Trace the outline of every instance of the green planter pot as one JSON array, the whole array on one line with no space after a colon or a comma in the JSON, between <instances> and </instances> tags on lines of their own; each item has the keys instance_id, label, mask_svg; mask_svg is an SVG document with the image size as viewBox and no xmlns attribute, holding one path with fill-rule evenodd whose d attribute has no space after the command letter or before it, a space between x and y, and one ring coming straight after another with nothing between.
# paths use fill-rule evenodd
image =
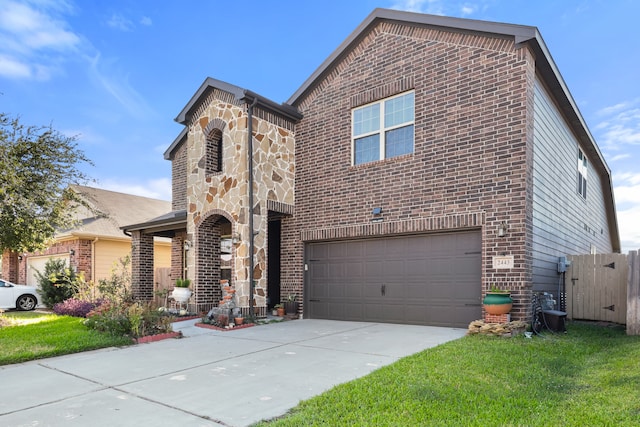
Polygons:
<instances>
[{"instance_id":1,"label":"green planter pot","mask_svg":"<svg viewBox=\"0 0 640 427\"><path fill-rule=\"evenodd\" d=\"M496 293L488 292L483 300L483 304L485 311L489 314L495 315L499 315L506 314L510 312L513 304L513 301L509 293Z\"/></svg>"}]
</instances>

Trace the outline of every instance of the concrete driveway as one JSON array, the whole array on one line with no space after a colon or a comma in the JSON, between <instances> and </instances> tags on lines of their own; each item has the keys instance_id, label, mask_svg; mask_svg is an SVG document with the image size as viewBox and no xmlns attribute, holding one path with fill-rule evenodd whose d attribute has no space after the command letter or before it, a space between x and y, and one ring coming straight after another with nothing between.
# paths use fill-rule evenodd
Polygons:
<instances>
[{"instance_id":1,"label":"concrete driveway","mask_svg":"<svg viewBox=\"0 0 640 427\"><path fill-rule=\"evenodd\" d=\"M463 336L467 330L434 327L320 320L296 320L225 332L194 327L196 320L174 323L174 330L182 330L185 338L168 340L122 348L112 348L7 366L0 368L0 426L243 426L282 415L301 401L322 393L336 385L365 375L400 358Z\"/></svg>"}]
</instances>

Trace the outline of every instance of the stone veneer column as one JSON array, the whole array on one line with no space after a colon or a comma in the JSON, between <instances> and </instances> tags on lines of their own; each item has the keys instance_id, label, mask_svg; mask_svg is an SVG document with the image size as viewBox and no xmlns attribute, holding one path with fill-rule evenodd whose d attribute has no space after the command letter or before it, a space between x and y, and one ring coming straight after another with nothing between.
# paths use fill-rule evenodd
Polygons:
<instances>
[{"instance_id":1,"label":"stone veneer column","mask_svg":"<svg viewBox=\"0 0 640 427\"><path fill-rule=\"evenodd\" d=\"M153 298L154 284L154 245L153 236L141 233L141 231L134 231L132 234L132 255L131 259L132 271L132 292L136 300L148 301Z\"/></svg>"}]
</instances>

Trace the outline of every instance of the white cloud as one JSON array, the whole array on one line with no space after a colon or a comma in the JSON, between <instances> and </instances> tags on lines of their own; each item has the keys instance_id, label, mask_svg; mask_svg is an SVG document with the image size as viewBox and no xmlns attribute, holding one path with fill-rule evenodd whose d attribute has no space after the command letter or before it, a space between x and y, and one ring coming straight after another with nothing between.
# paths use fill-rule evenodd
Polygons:
<instances>
[{"instance_id":1,"label":"white cloud","mask_svg":"<svg viewBox=\"0 0 640 427\"><path fill-rule=\"evenodd\" d=\"M630 172L615 174L613 175L614 189L618 222L622 248L624 254L630 250L636 250L640 249L640 221L637 219L640 218L640 173Z\"/></svg>"},{"instance_id":2,"label":"white cloud","mask_svg":"<svg viewBox=\"0 0 640 427\"><path fill-rule=\"evenodd\" d=\"M432 14L436 15L467 16L475 14L480 9L484 9L486 1L479 0L474 2L466 1L438 0L395 0L390 7L391 9Z\"/></svg>"},{"instance_id":3,"label":"white cloud","mask_svg":"<svg viewBox=\"0 0 640 427\"><path fill-rule=\"evenodd\" d=\"M392 4L390 8L405 11L427 13L431 14L444 15L443 9L442 0L400 0Z\"/></svg>"},{"instance_id":4,"label":"white cloud","mask_svg":"<svg viewBox=\"0 0 640 427\"><path fill-rule=\"evenodd\" d=\"M104 181L100 181L97 185L99 188L124 193L170 201L171 199L171 180L168 178L160 178L158 179L151 179L144 182L124 182L119 180L109 179Z\"/></svg>"},{"instance_id":5,"label":"white cloud","mask_svg":"<svg viewBox=\"0 0 640 427\"><path fill-rule=\"evenodd\" d=\"M623 160L631 157L631 155L627 153L623 154L621 154L615 155L609 158L609 161L614 162L621 160Z\"/></svg>"},{"instance_id":6,"label":"white cloud","mask_svg":"<svg viewBox=\"0 0 640 427\"><path fill-rule=\"evenodd\" d=\"M640 250L640 221L637 220L640 218L640 204L627 209L623 210L618 210L617 214L618 218L621 238L622 253L626 253L631 250ZM640 191L640 187L635 190Z\"/></svg>"},{"instance_id":7,"label":"white cloud","mask_svg":"<svg viewBox=\"0 0 640 427\"><path fill-rule=\"evenodd\" d=\"M0 54L0 76L11 78L28 78L32 76L32 70L30 66L12 57L6 56Z\"/></svg>"},{"instance_id":8,"label":"white cloud","mask_svg":"<svg viewBox=\"0 0 640 427\"><path fill-rule=\"evenodd\" d=\"M124 73L115 67L116 61L112 59L103 61L99 52L95 57L89 59L90 63L90 76L95 80L96 84L106 91L122 105L126 109L128 113L137 118L144 118L154 114L153 110L139 93L129 84L128 75Z\"/></svg>"},{"instance_id":9,"label":"white cloud","mask_svg":"<svg viewBox=\"0 0 640 427\"><path fill-rule=\"evenodd\" d=\"M17 1L7 0L0 2L0 75L8 78L19 79L26 79L47 80L57 69L57 62L67 54L76 52L82 41L81 37L71 31L63 18L64 14L72 13L71 7L64 1L57 2L41 1Z\"/></svg>"},{"instance_id":10,"label":"white cloud","mask_svg":"<svg viewBox=\"0 0 640 427\"><path fill-rule=\"evenodd\" d=\"M149 17L145 16L140 19L140 24L146 26L150 26L154 23L152 23L152 19Z\"/></svg>"},{"instance_id":11,"label":"white cloud","mask_svg":"<svg viewBox=\"0 0 640 427\"><path fill-rule=\"evenodd\" d=\"M462 5L461 10L462 17L463 16L468 16L476 12L477 9L475 5L472 5L467 3L467 4Z\"/></svg>"},{"instance_id":12,"label":"white cloud","mask_svg":"<svg viewBox=\"0 0 640 427\"><path fill-rule=\"evenodd\" d=\"M631 100L622 102L602 109L597 112L598 116L602 117L602 121L594 128L598 135L599 144L603 147L609 150L619 150L625 145L640 145L640 100Z\"/></svg>"},{"instance_id":13,"label":"white cloud","mask_svg":"<svg viewBox=\"0 0 640 427\"><path fill-rule=\"evenodd\" d=\"M113 14L109 20L107 21L107 25L112 28L122 31L127 32L133 31L134 25L132 21L119 14Z\"/></svg>"}]
</instances>

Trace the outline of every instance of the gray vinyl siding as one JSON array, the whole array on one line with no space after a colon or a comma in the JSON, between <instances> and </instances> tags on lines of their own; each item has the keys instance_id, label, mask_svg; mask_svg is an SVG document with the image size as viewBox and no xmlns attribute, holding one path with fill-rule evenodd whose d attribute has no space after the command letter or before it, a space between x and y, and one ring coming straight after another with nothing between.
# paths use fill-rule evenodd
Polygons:
<instances>
[{"instance_id":1,"label":"gray vinyl siding","mask_svg":"<svg viewBox=\"0 0 640 427\"><path fill-rule=\"evenodd\" d=\"M533 276L534 290L548 290L557 293L560 276L557 272L557 261L559 256L578 254L589 254L593 244L599 254L612 252L611 241L607 224L602 182L591 162L595 160L587 156L589 162L587 176L587 196L586 200L578 193L577 180L577 163L579 142L558 110L541 82L536 79L534 109L533 231Z\"/></svg>"}]
</instances>

